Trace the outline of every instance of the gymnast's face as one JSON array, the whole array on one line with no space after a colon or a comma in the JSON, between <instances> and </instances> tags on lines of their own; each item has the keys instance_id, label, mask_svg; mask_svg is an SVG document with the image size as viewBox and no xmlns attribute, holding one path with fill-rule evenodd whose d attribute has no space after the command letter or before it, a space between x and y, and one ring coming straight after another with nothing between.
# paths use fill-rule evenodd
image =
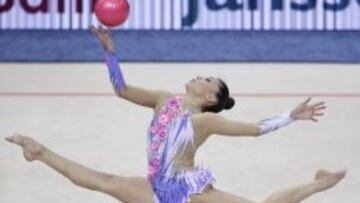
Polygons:
<instances>
[{"instance_id":1,"label":"gymnast's face","mask_svg":"<svg viewBox=\"0 0 360 203\"><path fill-rule=\"evenodd\" d=\"M217 101L216 95L220 88L219 87L221 84L219 80L219 79L212 77L204 77L198 76L189 81L186 85L186 92L198 97L203 98L205 102L205 105L212 105L216 103Z\"/></svg>"}]
</instances>

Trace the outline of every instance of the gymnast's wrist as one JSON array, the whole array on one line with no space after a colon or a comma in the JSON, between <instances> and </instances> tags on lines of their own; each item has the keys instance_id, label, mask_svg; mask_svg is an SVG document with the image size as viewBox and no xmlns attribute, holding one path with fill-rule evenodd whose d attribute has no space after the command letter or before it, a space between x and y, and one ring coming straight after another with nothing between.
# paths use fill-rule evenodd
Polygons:
<instances>
[{"instance_id":1,"label":"gymnast's wrist","mask_svg":"<svg viewBox=\"0 0 360 203\"><path fill-rule=\"evenodd\" d=\"M289 114L290 119L292 119L293 121L297 121L300 119L297 118L295 113L293 112L295 111L293 111L289 112Z\"/></svg>"},{"instance_id":2,"label":"gymnast's wrist","mask_svg":"<svg viewBox=\"0 0 360 203\"><path fill-rule=\"evenodd\" d=\"M114 46L112 45L104 45L103 47L105 51L109 53L116 54L116 51Z\"/></svg>"}]
</instances>

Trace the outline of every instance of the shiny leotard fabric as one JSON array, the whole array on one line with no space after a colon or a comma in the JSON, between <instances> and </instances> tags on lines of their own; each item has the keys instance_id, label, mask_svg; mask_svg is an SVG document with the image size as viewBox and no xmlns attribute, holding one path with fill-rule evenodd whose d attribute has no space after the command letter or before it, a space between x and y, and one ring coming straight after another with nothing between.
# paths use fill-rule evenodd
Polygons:
<instances>
[{"instance_id":1,"label":"shiny leotard fabric","mask_svg":"<svg viewBox=\"0 0 360 203\"><path fill-rule=\"evenodd\" d=\"M200 166L193 167L189 169L182 169L178 167L182 157L186 150L196 150L194 146L194 131L191 120L192 111L186 110L182 111L182 98L178 96L174 96L167 99L157 115L155 115L151 123L147 136L148 146L147 145L148 167L148 180L151 184L154 192L154 203L187 203L191 194L198 194L202 192L206 186L213 184L215 181L210 169Z\"/></svg>"}]
</instances>

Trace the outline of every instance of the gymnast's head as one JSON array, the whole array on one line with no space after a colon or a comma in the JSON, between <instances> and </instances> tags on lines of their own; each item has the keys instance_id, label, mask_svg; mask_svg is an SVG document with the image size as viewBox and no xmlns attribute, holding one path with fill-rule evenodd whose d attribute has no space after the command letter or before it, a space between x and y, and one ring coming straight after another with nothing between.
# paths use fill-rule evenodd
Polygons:
<instances>
[{"instance_id":1,"label":"gymnast's head","mask_svg":"<svg viewBox=\"0 0 360 203\"><path fill-rule=\"evenodd\" d=\"M220 112L225 109L227 110L232 108L235 103L234 99L229 95L229 91L228 87L224 81L218 78L210 77L204 77L198 76L193 79L186 84L186 93L192 96L196 100L203 112L212 112L216 113Z\"/></svg>"}]
</instances>

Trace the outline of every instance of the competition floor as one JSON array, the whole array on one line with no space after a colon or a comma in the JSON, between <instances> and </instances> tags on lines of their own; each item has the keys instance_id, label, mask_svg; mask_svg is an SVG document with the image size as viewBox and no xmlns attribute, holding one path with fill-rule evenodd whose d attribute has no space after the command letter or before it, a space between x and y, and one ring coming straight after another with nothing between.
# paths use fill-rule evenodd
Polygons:
<instances>
[{"instance_id":1,"label":"competition floor","mask_svg":"<svg viewBox=\"0 0 360 203\"><path fill-rule=\"evenodd\" d=\"M196 158L198 163L204 163L212 168L217 179L216 187L256 201L262 201L272 192L285 187L308 182L312 179L316 170L322 168L333 170L348 168L348 176L338 185L332 189L309 198L305 203L356 203L360 201L360 69L359 65L329 64L229 64L215 63L211 64L171 63L148 64L128 63L122 65L128 83L148 88L165 89L179 93L184 92L184 84L193 77L199 75L218 76L226 80L236 101L236 106L230 111L222 113L226 117L242 121L255 121L290 110L309 96L313 96L313 101L327 101L326 115L317 123L301 121L264 137L254 138L214 136L200 149ZM57 153L95 169L123 176L142 176L146 173L145 140L145 132L152 115L152 110L136 106L113 96L111 87L104 65L99 63L85 64L0 64L0 203L48 202L57 203L70 202L77 203L118 202L108 196L79 188L41 163L28 163L24 160L20 149L4 141L4 137L16 132L32 136Z\"/></svg>"}]
</instances>

